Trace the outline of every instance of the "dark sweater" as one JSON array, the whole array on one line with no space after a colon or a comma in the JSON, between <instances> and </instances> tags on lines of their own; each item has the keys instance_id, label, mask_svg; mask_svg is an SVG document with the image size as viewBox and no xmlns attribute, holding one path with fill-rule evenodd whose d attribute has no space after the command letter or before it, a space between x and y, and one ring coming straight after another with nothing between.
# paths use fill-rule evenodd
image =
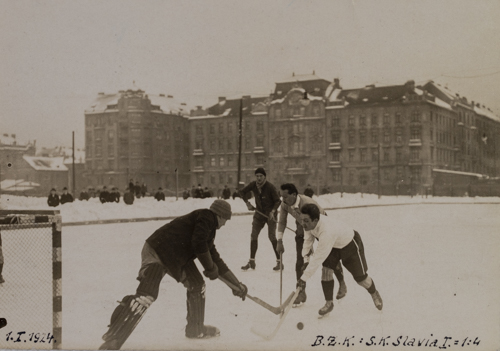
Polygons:
<instances>
[{"instance_id":1,"label":"dark sweater","mask_svg":"<svg viewBox=\"0 0 500 351\"><path fill-rule=\"evenodd\" d=\"M274 185L267 181L263 186L260 193L256 185L256 181L254 181L245 186L239 193L246 203L248 200L250 191L252 191L255 197L255 201L257 210L267 215L273 210L276 212L281 203L279 195Z\"/></svg>"},{"instance_id":2,"label":"dark sweater","mask_svg":"<svg viewBox=\"0 0 500 351\"><path fill-rule=\"evenodd\" d=\"M223 274L228 271L228 268L218 253L214 243L218 223L216 215L210 209L199 209L183 216L177 217L169 223L156 230L146 241L156 252L161 260L175 279L180 282L182 270L185 264L197 258L198 254L205 253L209 251L213 261L218 266L219 274Z\"/></svg>"}]
</instances>

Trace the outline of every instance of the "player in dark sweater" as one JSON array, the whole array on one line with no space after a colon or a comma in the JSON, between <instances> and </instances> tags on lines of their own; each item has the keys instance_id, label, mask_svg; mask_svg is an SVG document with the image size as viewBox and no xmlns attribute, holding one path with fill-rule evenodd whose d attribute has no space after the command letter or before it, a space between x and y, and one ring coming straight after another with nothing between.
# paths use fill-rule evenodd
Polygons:
<instances>
[{"instance_id":1,"label":"player in dark sweater","mask_svg":"<svg viewBox=\"0 0 500 351\"><path fill-rule=\"evenodd\" d=\"M166 273L186 287L187 291L187 324L185 330L186 338L210 338L220 334L219 330L215 327L204 324L205 302L205 282L194 261L197 257L204 268L203 274L211 280L215 280L220 276L234 285L239 290L233 290L234 295L245 299L247 292L247 287L237 279L221 258L214 244L217 229L220 229L231 216L231 205L224 200L215 200L209 209L200 209L175 219L157 230L146 240L141 254L142 262L138 278L140 282L135 295L125 296L112 315L108 332L103 337L105 342L99 349L119 349L134 329L147 309L158 297L160 282Z\"/></svg>"},{"instance_id":2,"label":"player in dark sweater","mask_svg":"<svg viewBox=\"0 0 500 351\"><path fill-rule=\"evenodd\" d=\"M257 209L254 215L252 223L250 259L246 266L241 267L242 270L256 269L255 258L258 247L258 236L263 228L267 223L268 229L268 237L272 244L276 256L277 264L273 269L275 271L280 271L280 254L276 251L277 243L276 234L277 210L281 203L280 198L275 186L266 180L266 171L262 168L257 168L255 172L256 180L250 183L238 192L240 196L245 202L250 211ZM254 192L256 208L248 201L250 192Z\"/></svg>"}]
</instances>

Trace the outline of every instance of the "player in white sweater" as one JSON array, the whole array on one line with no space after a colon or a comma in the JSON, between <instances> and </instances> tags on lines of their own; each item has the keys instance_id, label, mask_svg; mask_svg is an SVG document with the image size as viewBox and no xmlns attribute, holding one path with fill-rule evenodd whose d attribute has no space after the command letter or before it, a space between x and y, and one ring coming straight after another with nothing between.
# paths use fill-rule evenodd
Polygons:
<instances>
[{"instance_id":1,"label":"player in white sweater","mask_svg":"<svg viewBox=\"0 0 500 351\"><path fill-rule=\"evenodd\" d=\"M333 269L340 261L353 276L356 282L367 290L370 294L377 309L382 310L383 303L372 279L367 274L368 269L364 253L364 247L359 233L346 224L333 218L324 216L320 218L320 210L315 204L307 204L301 208L301 218L305 233L302 254L305 262L302 276L298 282L298 286L305 286L305 282L313 275L320 265L322 265L322 277L321 281L326 303L319 311L321 317L333 311L333 292L334 288ZM313 254L312 250L315 239L319 241Z\"/></svg>"}]
</instances>

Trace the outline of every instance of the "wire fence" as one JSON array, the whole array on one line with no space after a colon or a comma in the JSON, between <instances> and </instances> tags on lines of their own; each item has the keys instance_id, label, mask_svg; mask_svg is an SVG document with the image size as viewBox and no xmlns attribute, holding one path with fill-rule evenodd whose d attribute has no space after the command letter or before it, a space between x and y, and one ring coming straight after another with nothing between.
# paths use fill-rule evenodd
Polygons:
<instances>
[{"instance_id":1,"label":"wire fence","mask_svg":"<svg viewBox=\"0 0 500 351\"><path fill-rule=\"evenodd\" d=\"M0 349L56 349L60 347L61 341L62 292L61 287L61 218L57 211L18 211L23 213L0 211L0 249L3 254L1 277L0 292L0 318L4 318L7 325L0 330ZM48 212L53 213L48 215L39 212Z\"/></svg>"}]
</instances>

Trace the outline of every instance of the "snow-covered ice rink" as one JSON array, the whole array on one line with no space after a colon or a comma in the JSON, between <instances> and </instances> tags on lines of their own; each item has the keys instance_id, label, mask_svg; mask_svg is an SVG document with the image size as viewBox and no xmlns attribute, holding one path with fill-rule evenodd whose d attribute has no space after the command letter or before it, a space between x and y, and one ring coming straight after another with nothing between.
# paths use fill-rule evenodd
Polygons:
<instances>
[{"instance_id":1,"label":"snow-covered ice rink","mask_svg":"<svg viewBox=\"0 0 500 351\"><path fill-rule=\"evenodd\" d=\"M306 305L291 310L276 337L268 342L250 332L251 327L269 332L278 324L278 317L250 300L240 301L222 281L206 281L206 324L216 325L221 331L221 337L208 340L191 340L184 337L186 310L186 289L167 275L162 282L159 296L122 349L140 350L294 350L317 349L340 349L357 350L437 348L445 344L448 349L495 350L500 346L500 254L500 206L492 204L461 204L453 205L433 204L404 206L374 207L328 211L329 216L335 216L351 224L360 233L364 242L369 271L384 301L383 312L377 310L366 290L357 285L348 271L344 269L348 291L344 299L335 302L335 308L328 318L317 319L317 311L324 303L319 269L307 284L308 299ZM128 294L133 294L137 286L136 276L140 265L140 254L144 240L167 221L144 222L63 227L63 349L98 349L117 300ZM279 306L279 273L273 272L275 260L265 227L260 236L256 271L242 272L239 268L248 261L251 216L234 216L217 234L216 245L222 257L240 280L248 286L250 293L275 306ZM294 234L287 230L284 241L285 245L283 280L283 300L295 289L295 247ZM304 324L303 331L296 328L298 321ZM319 343L319 335L323 336L322 345L312 346ZM289 217L289 227L295 227Z\"/></svg>"}]
</instances>

